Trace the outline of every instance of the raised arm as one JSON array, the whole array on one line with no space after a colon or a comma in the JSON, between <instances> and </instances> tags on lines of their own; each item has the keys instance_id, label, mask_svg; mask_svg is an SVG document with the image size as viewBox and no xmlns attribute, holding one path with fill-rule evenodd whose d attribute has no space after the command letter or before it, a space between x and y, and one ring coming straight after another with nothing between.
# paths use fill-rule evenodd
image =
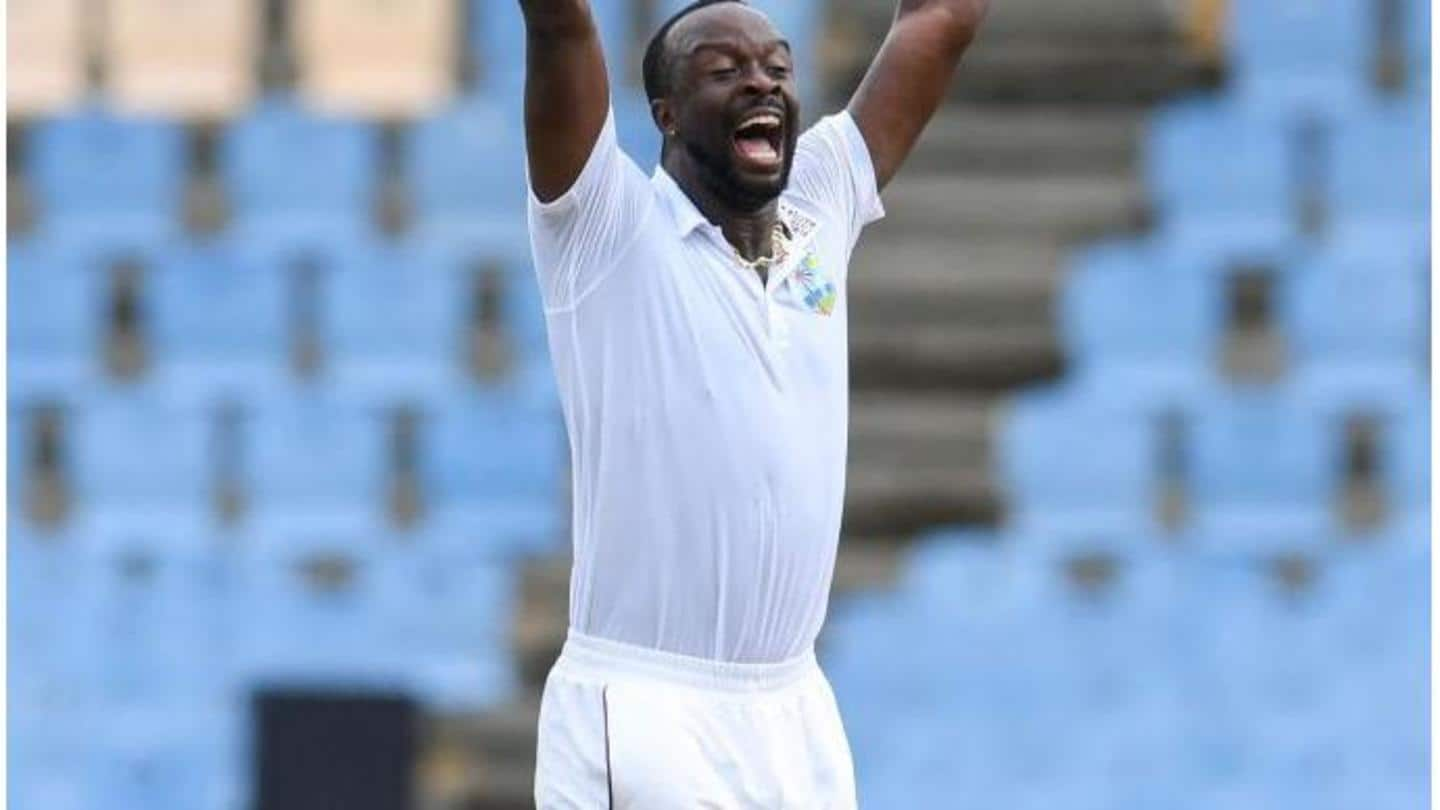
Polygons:
<instances>
[{"instance_id":1,"label":"raised arm","mask_svg":"<svg viewBox=\"0 0 1440 810\"><path fill-rule=\"evenodd\" d=\"M989 5L989 0L900 0L895 19L885 40L848 107L869 147L879 187L883 188L893 178L942 101L959 60L974 37Z\"/></svg>"},{"instance_id":2,"label":"raised arm","mask_svg":"<svg viewBox=\"0 0 1440 810\"><path fill-rule=\"evenodd\" d=\"M587 0L519 0L526 23L527 67L525 98L525 122L532 189L542 202L549 202L563 195L577 179L604 125L609 107L609 92L602 46Z\"/></svg>"}]
</instances>

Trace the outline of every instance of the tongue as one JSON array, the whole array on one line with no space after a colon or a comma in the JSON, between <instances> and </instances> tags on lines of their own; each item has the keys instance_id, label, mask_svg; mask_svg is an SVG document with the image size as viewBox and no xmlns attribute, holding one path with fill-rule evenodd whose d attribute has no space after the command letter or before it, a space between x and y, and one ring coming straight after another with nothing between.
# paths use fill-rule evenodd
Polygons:
<instances>
[{"instance_id":1,"label":"tongue","mask_svg":"<svg viewBox=\"0 0 1440 810\"><path fill-rule=\"evenodd\" d=\"M746 157L757 162L772 163L778 159L778 154L768 139L764 137L739 137L736 142L740 152Z\"/></svg>"}]
</instances>

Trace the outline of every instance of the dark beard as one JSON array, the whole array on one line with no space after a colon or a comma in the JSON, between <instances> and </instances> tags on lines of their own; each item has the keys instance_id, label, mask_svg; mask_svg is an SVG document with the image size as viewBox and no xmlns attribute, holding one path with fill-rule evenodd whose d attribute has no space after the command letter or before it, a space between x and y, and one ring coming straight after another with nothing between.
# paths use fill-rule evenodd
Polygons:
<instances>
[{"instance_id":1,"label":"dark beard","mask_svg":"<svg viewBox=\"0 0 1440 810\"><path fill-rule=\"evenodd\" d=\"M686 140L681 143L699 169L699 179L715 196L730 208L747 213L757 211L775 200L788 185L794 148L787 148L779 184L775 187L767 186L761 187L747 186L739 176L732 161L707 150L698 144Z\"/></svg>"}]
</instances>

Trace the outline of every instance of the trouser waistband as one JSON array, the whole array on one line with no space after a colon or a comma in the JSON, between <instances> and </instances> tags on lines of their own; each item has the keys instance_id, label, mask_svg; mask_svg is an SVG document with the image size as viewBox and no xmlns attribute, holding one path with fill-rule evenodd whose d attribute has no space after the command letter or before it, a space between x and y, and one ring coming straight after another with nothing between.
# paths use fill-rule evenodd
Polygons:
<instances>
[{"instance_id":1,"label":"trouser waistband","mask_svg":"<svg viewBox=\"0 0 1440 810\"><path fill-rule=\"evenodd\" d=\"M734 692L764 692L778 690L797 683L808 675L819 671L813 649L785 661L770 663L737 663L711 660L653 649L586 635L571 628L556 666L558 670L599 679L647 679L700 689Z\"/></svg>"}]
</instances>

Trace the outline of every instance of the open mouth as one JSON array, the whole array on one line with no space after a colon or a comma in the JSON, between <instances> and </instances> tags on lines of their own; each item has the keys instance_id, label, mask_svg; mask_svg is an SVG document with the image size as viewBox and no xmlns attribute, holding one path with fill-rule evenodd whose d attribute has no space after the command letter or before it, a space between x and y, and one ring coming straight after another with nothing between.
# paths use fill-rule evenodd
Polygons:
<instances>
[{"instance_id":1,"label":"open mouth","mask_svg":"<svg viewBox=\"0 0 1440 810\"><path fill-rule=\"evenodd\" d=\"M781 115L773 110L763 110L748 115L735 130L733 141L741 163L750 170L769 173L780 170L782 159L784 124Z\"/></svg>"}]
</instances>

